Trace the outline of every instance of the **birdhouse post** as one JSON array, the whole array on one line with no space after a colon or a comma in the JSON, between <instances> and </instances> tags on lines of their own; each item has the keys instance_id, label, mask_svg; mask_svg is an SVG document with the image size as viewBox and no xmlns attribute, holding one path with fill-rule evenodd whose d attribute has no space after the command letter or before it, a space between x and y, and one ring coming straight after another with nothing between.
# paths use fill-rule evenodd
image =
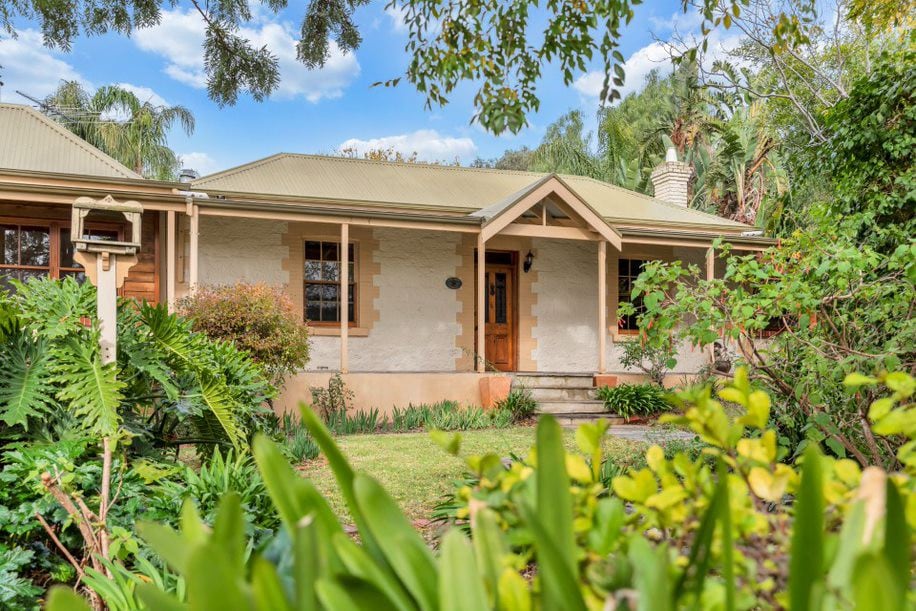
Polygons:
<instances>
[{"instance_id":1,"label":"birdhouse post","mask_svg":"<svg viewBox=\"0 0 916 611\"><path fill-rule=\"evenodd\" d=\"M141 230L142 206L134 201L118 202L109 195L100 200L84 197L77 198L72 205L71 240L74 247L74 259L82 265L88 279L97 289L97 316L99 321L101 358L103 365L115 361L117 342L117 289L121 287L130 268L137 263L137 252L141 245ZM93 237L87 226L94 221L127 222L129 228L124 241Z\"/></svg>"}]
</instances>

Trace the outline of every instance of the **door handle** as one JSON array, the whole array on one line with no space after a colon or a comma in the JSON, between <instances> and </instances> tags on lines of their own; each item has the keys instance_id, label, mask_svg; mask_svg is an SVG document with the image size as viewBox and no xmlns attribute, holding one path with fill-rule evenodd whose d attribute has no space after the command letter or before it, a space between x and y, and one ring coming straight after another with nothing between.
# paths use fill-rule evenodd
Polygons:
<instances>
[{"instance_id":1,"label":"door handle","mask_svg":"<svg viewBox=\"0 0 916 611\"><path fill-rule=\"evenodd\" d=\"M495 295L495 284L491 283L489 289L489 294L492 295L490 296Z\"/></svg>"}]
</instances>

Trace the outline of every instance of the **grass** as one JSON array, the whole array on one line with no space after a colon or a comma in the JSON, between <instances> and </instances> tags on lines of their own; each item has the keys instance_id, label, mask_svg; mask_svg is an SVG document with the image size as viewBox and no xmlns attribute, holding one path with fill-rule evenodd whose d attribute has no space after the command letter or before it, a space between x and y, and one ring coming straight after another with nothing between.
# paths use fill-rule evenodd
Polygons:
<instances>
[{"instance_id":1,"label":"grass","mask_svg":"<svg viewBox=\"0 0 916 611\"><path fill-rule=\"evenodd\" d=\"M336 442L355 469L369 474L378 479L412 520L427 519L440 498L452 488L452 483L465 473L465 465L461 459L449 455L431 440L428 433L353 435L337 437ZM502 429L486 429L461 432L461 452L463 456L484 454L490 452L506 457L513 453L524 456L535 441L535 428L531 426L518 426ZM349 518L332 473L323 457L301 464L300 471L312 481L330 502L335 512L345 520ZM605 443L606 455L628 465L646 450L647 444L607 436ZM564 434L568 449L575 449L574 430L566 430Z\"/></svg>"}]
</instances>

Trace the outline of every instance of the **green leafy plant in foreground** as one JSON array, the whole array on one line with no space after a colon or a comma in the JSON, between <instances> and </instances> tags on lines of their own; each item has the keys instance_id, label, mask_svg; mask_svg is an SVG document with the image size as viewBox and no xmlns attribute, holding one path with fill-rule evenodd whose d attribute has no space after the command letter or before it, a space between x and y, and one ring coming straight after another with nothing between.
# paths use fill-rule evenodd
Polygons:
<instances>
[{"instance_id":1,"label":"green leafy plant in foreground","mask_svg":"<svg viewBox=\"0 0 916 611\"><path fill-rule=\"evenodd\" d=\"M653 384L622 384L614 387L602 386L597 391L597 397L605 402L605 409L624 418L628 421L634 416L652 416L671 409L666 397L667 393L664 388Z\"/></svg>"},{"instance_id":2,"label":"green leafy plant in foreground","mask_svg":"<svg viewBox=\"0 0 916 611\"><path fill-rule=\"evenodd\" d=\"M777 462L774 431L766 429L770 406L767 394L752 390L742 369L720 397L743 406L746 412L732 421L708 389L681 392L684 411L678 418L705 441L716 465L679 454L668 460L657 446L647 452L647 466L614 479L610 496L599 482L604 422L581 426L576 437L581 453L567 453L559 425L549 416L539 421L533 453L507 470L494 454L466 458L482 486L503 488L511 502L497 511L469 495L470 539L455 528L444 536L435 555L375 479L352 469L317 416L305 409L302 419L326 455L358 530L359 542L353 541L311 482L296 475L276 445L260 435L254 442L254 455L290 544L287 555L247 552L239 496L227 494L211 527L202 522L192 503L184 506L180 532L150 522L140 525L140 534L185 582L187 593L167 592L151 583L136 584L137 597L149 608L170 610L279 609L525 609L684 608L903 609L914 602L909 590L914 512L913 379L903 374L848 380L849 385L885 384L893 393L874 408L873 421L884 432L909 438L909 449L900 451L904 471L888 474L874 466L861 472L855 462L825 458L811 444L799 469ZM86 604L72 591L57 588L49 595L49 611L86 610ZM461 437L440 432L434 436L449 452L459 453ZM796 496L791 506L780 503L787 493ZM535 565L530 580L521 574Z\"/></svg>"}]
</instances>

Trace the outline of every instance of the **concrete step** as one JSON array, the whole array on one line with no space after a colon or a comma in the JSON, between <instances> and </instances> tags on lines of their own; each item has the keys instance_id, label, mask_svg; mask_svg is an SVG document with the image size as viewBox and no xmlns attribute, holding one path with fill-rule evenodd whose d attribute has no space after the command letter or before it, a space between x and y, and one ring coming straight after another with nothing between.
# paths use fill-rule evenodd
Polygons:
<instances>
[{"instance_id":1,"label":"concrete step","mask_svg":"<svg viewBox=\"0 0 916 611\"><path fill-rule=\"evenodd\" d=\"M515 383L530 389L541 387L593 388L593 376L589 374L540 373L533 373L529 374L521 373L514 374Z\"/></svg>"},{"instance_id":2,"label":"concrete step","mask_svg":"<svg viewBox=\"0 0 916 611\"><path fill-rule=\"evenodd\" d=\"M581 413L584 414L603 414L607 413L603 401L594 400L582 401L552 400L554 401L538 401L538 407L537 411L540 413L563 414Z\"/></svg>"},{"instance_id":3,"label":"concrete step","mask_svg":"<svg viewBox=\"0 0 916 611\"><path fill-rule=\"evenodd\" d=\"M625 424L625 420L621 417L610 414L582 413L570 413L566 414L555 414L553 415L561 426L568 428L575 428L584 423L594 422L598 420L605 420L609 422L611 426L617 426Z\"/></svg>"},{"instance_id":4,"label":"concrete step","mask_svg":"<svg viewBox=\"0 0 916 611\"><path fill-rule=\"evenodd\" d=\"M574 386L536 386L529 387L532 397L539 402L544 401L590 401L596 399L594 389L590 388Z\"/></svg>"}]
</instances>

